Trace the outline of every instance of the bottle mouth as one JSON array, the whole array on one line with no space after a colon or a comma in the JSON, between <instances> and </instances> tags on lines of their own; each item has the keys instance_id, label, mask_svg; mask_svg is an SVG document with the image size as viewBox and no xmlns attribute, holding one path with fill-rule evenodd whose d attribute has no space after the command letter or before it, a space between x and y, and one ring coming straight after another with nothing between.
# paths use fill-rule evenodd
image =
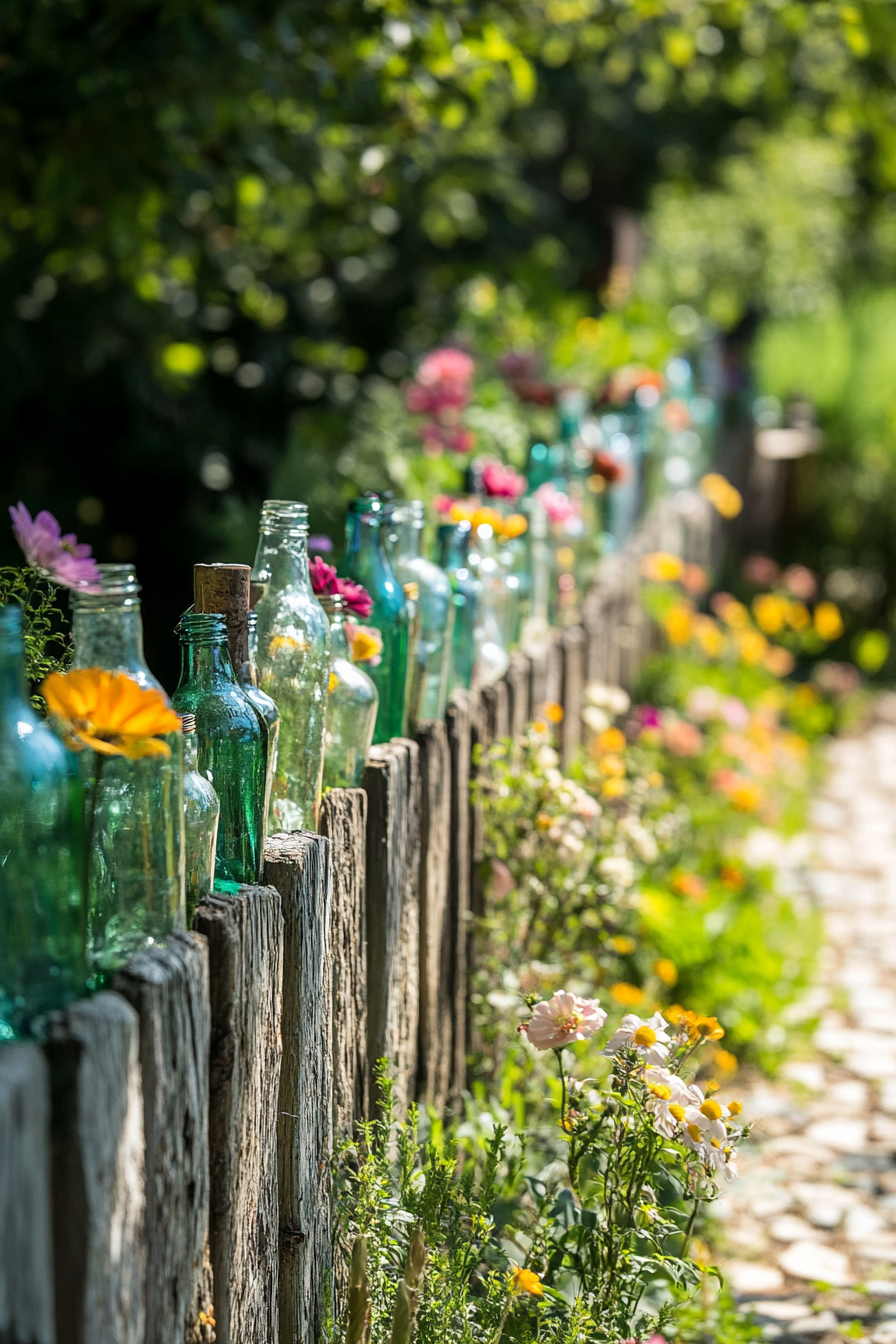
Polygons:
<instances>
[{"instance_id":1,"label":"bottle mouth","mask_svg":"<svg viewBox=\"0 0 896 1344\"><path fill-rule=\"evenodd\" d=\"M90 593L77 589L71 589L71 601L77 609L94 610L102 610L108 599L124 599L124 605L139 605L139 595L142 587L137 580L135 568L132 564L99 563L97 567L99 574L99 591Z\"/></svg>"},{"instance_id":2,"label":"bottle mouth","mask_svg":"<svg viewBox=\"0 0 896 1344\"><path fill-rule=\"evenodd\" d=\"M181 716L181 724L183 735L191 734L196 732L196 714L188 713Z\"/></svg>"},{"instance_id":3,"label":"bottle mouth","mask_svg":"<svg viewBox=\"0 0 896 1344\"><path fill-rule=\"evenodd\" d=\"M420 500L411 500L409 501L397 501L389 505L386 510L386 515L389 521L398 524L408 524L421 528L425 526L426 519L424 502Z\"/></svg>"},{"instance_id":4,"label":"bottle mouth","mask_svg":"<svg viewBox=\"0 0 896 1344\"><path fill-rule=\"evenodd\" d=\"M190 645L211 646L220 644L227 641L227 631L225 617L217 613L198 613L191 611L183 614L176 628L176 632L182 645Z\"/></svg>"},{"instance_id":5,"label":"bottle mouth","mask_svg":"<svg viewBox=\"0 0 896 1344\"><path fill-rule=\"evenodd\" d=\"M306 537L308 533L308 507L302 501L266 500L262 505L260 525L262 531L279 531L298 536Z\"/></svg>"},{"instance_id":6,"label":"bottle mouth","mask_svg":"<svg viewBox=\"0 0 896 1344\"><path fill-rule=\"evenodd\" d=\"M327 615L333 615L343 613L346 609L346 604L344 598L338 594L322 594L317 596L317 600Z\"/></svg>"},{"instance_id":7,"label":"bottle mouth","mask_svg":"<svg viewBox=\"0 0 896 1344\"><path fill-rule=\"evenodd\" d=\"M386 510L382 500L375 496L366 496L351 500L348 505L348 513L353 516L357 516L366 519L376 518L378 522Z\"/></svg>"}]
</instances>

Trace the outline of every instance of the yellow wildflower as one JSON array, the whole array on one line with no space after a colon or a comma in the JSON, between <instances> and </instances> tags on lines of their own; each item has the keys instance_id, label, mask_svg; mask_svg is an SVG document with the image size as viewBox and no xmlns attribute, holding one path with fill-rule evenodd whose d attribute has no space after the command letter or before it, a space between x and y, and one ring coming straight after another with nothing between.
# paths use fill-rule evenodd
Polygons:
<instances>
[{"instance_id":1,"label":"yellow wildflower","mask_svg":"<svg viewBox=\"0 0 896 1344\"><path fill-rule=\"evenodd\" d=\"M738 1061L735 1055L731 1052L720 1047L716 1049L714 1056L714 1063L721 1073L733 1073L737 1071L738 1067ZM728 1107L732 1114L738 1113L742 1108L740 1103L735 1102ZM733 1106L738 1106L738 1112L734 1111Z\"/></svg>"},{"instance_id":2,"label":"yellow wildflower","mask_svg":"<svg viewBox=\"0 0 896 1344\"><path fill-rule=\"evenodd\" d=\"M155 688L145 688L127 674L88 667L64 673L52 673L42 684L40 689L70 748L80 752L85 746L103 755L123 756L134 759L152 755L170 756L170 747L162 738L181 729L180 717L167 703L162 692Z\"/></svg>"},{"instance_id":3,"label":"yellow wildflower","mask_svg":"<svg viewBox=\"0 0 896 1344\"><path fill-rule=\"evenodd\" d=\"M329 675L327 689L329 694L335 691L339 683L338 678L335 673L331 671Z\"/></svg>"},{"instance_id":4,"label":"yellow wildflower","mask_svg":"<svg viewBox=\"0 0 896 1344\"><path fill-rule=\"evenodd\" d=\"M645 998L643 990L627 982L619 982L610 988L610 995L616 1003L625 1006L635 1006L641 1003Z\"/></svg>"},{"instance_id":5,"label":"yellow wildflower","mask_svg":"<svg viewBox=\"0 0 896 1344\"><path fill-rule=\"evenodd\" d=\"M691 608L682 603L671 608L666 615L664 622L665 631L671 643L675 645L684 645L688 643L691 637L693 628L693 614Z\"/></svg>"},{"instance_id":6,"label":"yellow wildflower","mask_svg":"<svg viewBox=\"0 0 896 1344\"><path fill-rule=\"evenodd\" d=\"M654 962L653 969L658 978L666 985L670 987L677 983L678 973L674 963L669 958L660 958Z\"/></svg>"},{"instance_id":7,"label":"yellow wildflower","mask_svg":"<svg viewBox=\"0 0 896 1344\"><path fill-rule=\"evenodd\" d=\"M769 593L756 596L752 604L754 617L758 626L766 635L774 635L779 633L785 626L790 605L788 599L779 595Z\"/></svg>"},{"instance_id":8,"label":"yellow wildflower","mask_svg":"<svg viewBox=\"0 0 896 1344\"><path fill-rule=\"evenodd\" d=\"M683 570L682 560L677 556L671 553L659 551L644 556L641 563L641 573L646 579L656 582L674 582L681 577Z\"/></svg>"},{"instance_id":9,"label":"yellow wildflower","mask_svg":"<svg viewBox=\"0 0 896 1344\"><path fill-rule=\"evenodd\" d=\"M799 632L805 630L811 623L811 617L809 612L805 605L801 602L793 600L789 603L787 613L787 622L793 630Z\"/></svg>"},{"instance_id":10,"label":"yellow wildflower","mask_svg":"<svg viewBox=\"0 0 896 1344\"><path fill-rule=\"evenodd\" d=\"M709 473L701 479L700 488L705 497L711 502L722 517L729 519L736 517L741 511L743 502L740 492L723 476L718 473Z\"/></svg>"},{"instance_id":11,"label":"yellow wildflower","mask_svg":"<svg viewBox=\"0 0 896 1344\"><path fill-rule=\"evenodd\" d=\"M611 727L602 732L596 740L596 745L601 751L616 754L624 750L626 745L626 740L622 731L615 727Z\"/></svg>"},{"instance_id":12,"label":"yellow wildflower","mask_svg":"<svg viewBox=\"0 0 896 1344\"><path fill-rule=\"evenodd\" d=\"M543 1286L539 1276L533 1271L515 1266L510 1275L510 1285L512 1293L527 1293L533 1296L543 1297Z\"/></svg>"},{"instance_id":13,"label":"yellow wildflower","mask_svg":"<svg viewBox=\"0 0 896 1344\"><path fill-rule=\"evenodd\" d=\"M379 657L382 653L383 647L383 639L378 630L362 626L355 626L352 631L351 640L352 659L356 663L367 662Z\"/></svg>"},{"instance_id":14,"label":"yellow wildflower","mask_svg":"<svg viewBox=\"0 0 896 1344\"><path fill-rule=\"evenodd\" d=\"M720 656L724 653L727 642L725 636L713 618L699 613L693 619L693 634L699 643L702 650L708 657L715 658Z\"/></svg>"},{"instance_id":15,"label":"yellow wildflower","mask_svg":"<svg viewBox=\"0 0 896 1344\"><path fill-rule=\"evenodd\" d=\"M646 783L652 788L661 788L664 782L664 777L659 771L651 771L646 777Z\"/></svg>"},{"instance_id":16,"label":"yellow wildflower","mask_svg":"<svg viewBox=\"0 0 896 1344\"><path fill-rule=\"evenodd\" d=\"M561 723L564 716L564 712L562 706L555 702L546 702L542 708L542 713L544 717L550 723L555 725Z\"/></svg>"},{"instance_id":17,"label":"yellow wildflower","mask_svg":"<svg viewBox=\"0 0 896 1344\"><path fill-rule=\"evenodd\" d=\"M762 793L758 785L750 781L743 781L734 786L729 793L730 800L736 810L746 812L756 811L762 800Z\"/></svg>"},{"instance_id":18,"label":"yellow wildflower","mask_svg":"<svg viewBox=\"0 0 896 1344\"><path fill-rule=\"evenodd\" d=\"M606 779L602 787L602 796L611 799L623 796L626 792L626 783L624 779L611 777Z\"/></svg>"},{"instance_id":19,"label":"yellow wildflower","mask_svg":"<svg viewBox=\"0 0 896 1344\"><path fill-rule=\"evenodd\" d=\"M840 611L834 603L826 601L818 604L814 612L814 623L815 629L819 636L828 643L842 636L844 627Z\"/></svg>"},{"instance_id":20,"label":"yellow wildflower","mask_svg":"<svg viewBox=\"0 0 896 1344\"><path fill-rule=\"evenodd\" d=\"M616 952L621 955L627 955L634 951L636 945L635 940L627 936L621 935L617 935L611 939L611 945Z\"/></svg>"},{"instance_id":21,"label":"yellow wildflower","mask_svg":"<svg viewBox=\"0 0 896 1344\"><path fill-rule=\"evenodd\" d=\"M528 528L528 522L525 516L519 513L515 513L509 515L503 519L500 531L503 538L511 540L524 534Z\"/></svg>"},{"instance_id":22,"label":"yellow wildflower","mask_svg":"<svg viewBox=\"0 0 896 1344\"><path fill-rule=\"evenodd\" d=\"M763 660L768 648L768 642L765 636L758 631L747 629L738 632L736 640L738 651L743 662L749 665L754 665Z\"/></svg>"},{"instance_id":23,"label":"yellow wildflower","mask_svg":"<svg viewBox=\"0 0 896 1344\"><path fill-rule=\"evenodd\" d=\"M618 756L612 755L606 755L600 762L600 771L608 777L621 778L625 776L625 764Z\"/></svg>"}]
</instances>

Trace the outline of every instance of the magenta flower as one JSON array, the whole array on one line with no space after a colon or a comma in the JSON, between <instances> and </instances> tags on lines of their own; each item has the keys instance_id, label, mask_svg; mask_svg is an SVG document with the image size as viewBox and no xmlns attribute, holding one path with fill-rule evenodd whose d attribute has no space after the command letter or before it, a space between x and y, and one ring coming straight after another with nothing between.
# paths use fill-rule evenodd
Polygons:
<instances>
[{"instance_id":1,"label":"magenta flower","mask_svg":"<svg viewBox=\"0 0 896 1344\"><path fill-rule=\"evenodd\" d=\"M481 477L484 489L489 496L517 500L524 492L527 485L526 479L512 468L496 461L489 461L482 466Z\"/></svg>"},{"instance_id":2,"label":"magenta flower","mask_svg":"<svg viewBox=\"0 0 896 1344\"><path fill-rule=\"evenodd\" d=\"M544 482L535 493L535 497L545 510L550 523L560 526L564 526L580 514L580 505L578 500L572 498L564 492L559 490L550 482Z\"/></svg>"},{"instance_id":3,"label":"magenta flower","mask_svg":"<svg viewBox=\"0 0 896 1344\"><path fill-rule=\"evenodd\" d=\"M313 591L317 596L337 594L337 577L335 568L324 561L320 556L316 556L309 564L309 570Z\"/></svg>"},{"instance_id":4,"label":"magenta flower","mask_svg":"<svg viewBox=\"0 0 896 1344\"><path fill-rule=\"evenodd\" d=\"M662 727L662 716L660 710L653 706L645 704L637 707L636 712L637 717L642 727L648 729L656 729Z\"/></svg>"},{"instance_id":5,"label":"magenta flower","mask_svg":"<svg viewBox=\"0 0 896 1344\"><path fill-rule=\"evenodd\" d=\"M452 347L443 347L432 351L424 358L419 367L417 377L419 382L426 386L442 382L469 383L473 377L475 366L473 359L463 351Z\"/></svg>"},{"instance_id":6,"label":"magenta flower","mask_svg":"<svg viewBox=\"0 0 896 1344\"><path fill-rule=\"evenodd\" d=\"M62 535L60 525L50 512L42 511L33 519L21 500L18 505L9 508L14 534L25 556L27 564L55 583L68 588L94 593L102 591L99 585L100 574L88 544L78 542L74 534Z\"/></svg>"},{"instance_id":7,"label":"magenta flower","mask_svg":"<svg viewBox=\"0 0 896 1344\"><path fill-rule=\"evenodd\" d=\"M574 1042L588 1039L602 1027L608 1014L600 1008L598 999L586 999L565 991L557 991L550 1000L536 1003L530 1021L520 1028L525 1030L532 1045L539 1050L557 1049Z\"/></svg>"},{"instance_id":8,"label":"magenta flower","mask_svg":"<svg viewBox=\"0 0 896 1344\"><path fill-rule=\"evenodd\" d=\"M362 618L368 617L372 610L372 600L365 587L350 580L337 577L335 568L324 561L320 556L316 556L309 566L312 588L316 596L338 595L343 598L346 608Z\"/></svg>"}]
</instances>

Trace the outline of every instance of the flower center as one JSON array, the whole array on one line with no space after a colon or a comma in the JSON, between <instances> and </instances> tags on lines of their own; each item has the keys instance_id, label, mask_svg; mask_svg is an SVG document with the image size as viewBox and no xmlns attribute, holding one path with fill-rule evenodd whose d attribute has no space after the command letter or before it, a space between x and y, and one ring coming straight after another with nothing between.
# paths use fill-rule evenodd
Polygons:
<instances>
[{"instance_id":1,"label":"flower center","mask_svg":"<svg viewBox=\"0 0 896 1344\"><path fill-rule=\"evenodd\" d=\"M684 1107L677 1103L674 1103L669 1106L669 1112L679 1123L682 1122L685 1116L685 1111Z\"/></svg>"},{"instance_id":2,"label":"flower center","mask_svg":"<svg viewBox=\"0 0 896 1344\"><path fill-rule=\"evenodd\" d=\"M662 1100L669 1100L671 1096L671 1088L665 1085L652 1083L648 1083L647 1086L649 1091L655 1096Z\"/></svg>"},{"instance_id":3,"label":"flower center","mask_svg":"<svg viewBox=\"0 0 896 1344\"><path fill-rule=\"evenodd\" d=\"M557 1025L560 1030L569 1033L577 1032L581 1026L583 1021L581 1015L574 1013L567 1018L558 1020Z\"/></svg>"},{"instance_id":4,"label":"flower center","mask_svg":"<svg viewBox=\"0 0 896 1344\"><path fill-rule=\"evenodd\" d=\"M694 1142L700 1142L702 1138L702 1132L696 1123L692 1123L687 1126L687 1132L688 1134Z\"/></svg>"},{"instance_id":5,"label":"flower center","mask_svg":"<svg viewBox=\"0 0 896 1344\"><path fill-rule=\"evenodd\" d=\"M642 1025L634 1032L633 1039L633 1043L639 1047L649 1047L655 1044L657 1039L655 1031L648 1026Z\"/></svg>"},{"instance_id":6,"label":"flower center","mask_svg":"<svg viewBox=\"0 0 896 1344\"><path fill-rule=\"evenodd\" d=\"M721 1116L722 1112L719 1103L712 1099L708 1099L701 1105L700 1110L702 1114L711 1120L718 1120Z\"/></svg>"},{"instance_id":7,"label":"flower center","mask_svg":"<svg viewBox=\"0 0 896 1344\"><path fill-rule=\"evenodd\" d=\"M743 1109L742 1103L736 1100L729 1103L729 1113L733 1116L741 1114Z\"/></svg>"}]
</instances>

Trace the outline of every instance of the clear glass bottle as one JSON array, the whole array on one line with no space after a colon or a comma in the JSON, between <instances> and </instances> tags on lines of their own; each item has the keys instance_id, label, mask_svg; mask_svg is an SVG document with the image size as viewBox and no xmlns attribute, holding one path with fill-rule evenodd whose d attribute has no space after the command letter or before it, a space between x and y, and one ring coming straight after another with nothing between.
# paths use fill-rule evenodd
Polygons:
<instances>
[{"instance_id":1,"label":"clear glass bottle","mask_svg":"<svg viewBox=\"0 0 896 1344\"><path fill-rule=\"evenodd\" d=\"M510 530L502 533L498 547L498 558L502 571L507 594L502 625L502 636L505 647L510 651L519 645L523 627L529 618L531 609L532 586L530 570L528 521L523 515L517 514L505 519L505 524L513 524Z\"/></svg>"},{"instance_id":2,"label":"clear glass bottle","mask_svg":"<svg viewBox=\"0 0 896 1344\"><path fill-rule=\"evenodd\" d=\"M266 836L278 755L281 718L279 710L272 697L260 688L256 658L257 642L257 615L251 611L248 616L248 658L234 669L239 683L258 714L265 736L265 747L264 840Z\"/></svg>"},{"instance_id":3,"label":"clear glass bottle","mask_svg":"<svg viewBox=\"0 0 896 1344\"><path fill-rule=\"evenodd\" d=\"M213 890L215 877L215 856L220 813L220 804L217 793L209 779L200 772L199 765L195 714L184 714L182 718L184 761L185 860L186 876L186 915L188 926L191 925L196 906Z\"/></svg>"},{"instance_id":4,"label":"clear glass bottle","mask_svg":"<svg viewBox=\"0 0 896 1344\"><path fill-rule=\"evenodd\" d=\"M509 657L504 641L503 629L506 622L509 605L503 570L498 557L493 526L484 522L474 529L474 539L469 554L470 565L475 569L481 588L474 638L475 656L473 679L474 685L492 685L504 675L509 665Z\"/></svg>"},{"instance_id":5,"label":"clear glass bottle","mask_svg":"<svg viewBox=\"0 0 896 1344\"><path fill-rule=\"evenodd\" d=\"M403 585L415 583L420 629L412 671L409 704L409 728L413 732L419 722L444 718L446 704L454 614L451 583L444 571L422 554L422 542L425 523L425 504L421 501L394 502L387 507L387 551L397 577Z\"/></svg>"},{"instance_id":6,"label":"clear glass bottle","mask_svg":"<svg viewBox=\"0 0 896 1344\"><path fill-rule=\"evenodd\" d=\"M182 735L179 731L166 736L170 756L154 755L135 760L114 756L105 758L99 784L94 791L94 753L84 751L76 758L96 807L91 807L88 924L88 967L93 987L102 985L136 952L163 940L167 932L185 927L183 770ZM144 660L139 587L133 565L100 564L100 593L71 592L74 668L98 667L127 673L142 686L163 690Z\"/></svg>"},{"instance_id":7,"label":"clear glass bottle","mask_svg":"<svg viewBox=\"0 0 896 1344\"><path fill-rule=\"evenodd\" d=\"M477 655L477 635L481 594L481 583L470 563L472 523L464 522L439 525L437 536L440 565L447 575L452 587L452 601L455 613L450 657L449 692L457 687L470 689Z\"/></svg>"},{"instance_id":8,"label":"clear glass bottle","mask_svg":"<svg viewBox=\"0 0 896 1344\"><path fill-rule=\"evenodd\" d=\"M376 496L350 501L346 524L346 549L338 568L340 574L363 585L371 597L373 605L369 617L361 619L353 616L351 621L376 631L383 642L380 656L369 664L368 671L377 688L379 701L373 741L380 744L405 734L410 614L405 593L391 566L384 547L382 529L384 505Z\"/></svg>"},{"instance_id":9,"label":"clear glass bottle","mask_svg":"<svg viewBox=\"0 0 896 1344\"><path fill-rule=\"evenodd\" d=\"M225 620L222 615L190 612L183 616L177 628L182 648L181 680L172 701L179 713L195 715L199 769L211 781L220 801L220 817L216 850L215 877L218 881L253 884L260 878L264 835L265 739L257 712L237 681L229 653Z\"/></svg>"},{"instance_id":10,"label":"clear glass bottle","mask_svg":"<svg viewBox=\"0 0 896 1344\"><path fill-rule=\"evenodd\" d=\"M75 759L32 710L25 683L21 608L13 605L0 608L0 1042L24 1035L39 1035L47 1014L86 992L86 922L82 891L83 832L81 783Z\"/></svg>"},{"instance_id":11,"label":"clear glass bottle","mask_svg":"<svg viewBox=\"0 0 896 1344\"><path fill-rule=\"evenodd\" d=\"M345 628L346 614L343 599L336 595L325 595L318 598L329 620L331 653L325 737L324 788L353 788L361 785L375 727L378 701L377 689L371 677L359 666L353 662Z\"/></svg>"},{"instance_id":12,"label":"clear glass bottle","mask_svg":"<svg viewBox=\"0 0 896 1344\"><path fill-rule=\"evenodd\" d=\"M281 720L269 824L271 830L315 829L322 782L325 719L329 668L329 628L327 619L312 590L308 566L306 505L291 501L266 501L262 508L259 543L252 574L254 609L257 620L257 667L260 686L277 704Z\"/></svg>"}]
</instances>

